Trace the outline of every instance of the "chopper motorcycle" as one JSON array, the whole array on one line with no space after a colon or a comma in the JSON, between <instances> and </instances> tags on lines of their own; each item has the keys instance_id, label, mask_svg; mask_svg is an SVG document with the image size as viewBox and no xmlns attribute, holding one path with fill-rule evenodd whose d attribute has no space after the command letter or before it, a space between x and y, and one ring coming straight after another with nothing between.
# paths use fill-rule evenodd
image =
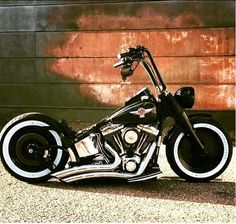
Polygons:
<instances>
[{"instance_id":1,"label":"chopper motorcycle","mask_svg":"<svg viewBox=\"0 0 236 224\"><path fill-rule=\"evenodd\" d=\"M173 95L168 91L149 50L143 46L138 46L118 55L120 61L114 65L115 68L121 66L121 75L123 80L132 75L138 65L142 66L151 80L154 87L158 94L157 98L146 86L126 102L124 106L97 123L78 132L69 127L65 120L58 121L44 114L38 113L28 113L17 116L6 124L0 134L0 149L1 159L7 171L20 180L33 183L46 181L53 177L61 181L68 183L91 178L118 178L133 182L156 178L162 173L158 164L158 156L161 144L166 145L166 156L172 170L179 176L187 180L200 182L209 181L219 176L227 168L232 156L232 144L228 133L209 115L200 114L187 117L185 109L193 107L195 96L194 89L190 87L182 87ZM168 117L174 118L175 123L164 136L163 132L164 124Z\"/></svg>"}]
</instances>

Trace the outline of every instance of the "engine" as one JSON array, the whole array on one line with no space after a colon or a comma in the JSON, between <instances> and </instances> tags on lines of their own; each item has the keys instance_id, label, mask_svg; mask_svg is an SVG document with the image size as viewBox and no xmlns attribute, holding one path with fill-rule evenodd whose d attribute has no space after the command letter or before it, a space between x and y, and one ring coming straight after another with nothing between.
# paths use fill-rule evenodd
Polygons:
<instances>
[{"instance_id":1,"label":"engine","mask_svg":"<svg viewBox=\"0 0 236 224\"><path fill-rule=\"evenodd\" d=\"M156 128L147 125L127 126L117 124L110 124L100 129L104 139L113 147L120 156L122 160L122 167L123 171L130 172L135 172L137 171L142 160L150 143L154 141L159 132Z\"/></svg>"}]
</instances>

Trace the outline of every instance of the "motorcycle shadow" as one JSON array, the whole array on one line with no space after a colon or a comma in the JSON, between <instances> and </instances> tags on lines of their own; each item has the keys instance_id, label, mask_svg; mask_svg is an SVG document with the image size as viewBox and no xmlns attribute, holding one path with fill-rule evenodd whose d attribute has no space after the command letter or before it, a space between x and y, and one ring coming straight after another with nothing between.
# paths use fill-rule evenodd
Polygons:
<instances>
[{"instance_id":1,"label":"motorcycle shadow","mask_svg":"<svg viewBox=\"0 0 236 224\"><path fill-rule=\"evenodd\" d=\"M44 184L39 185L54 188L58 188L68 190L82 191L94 193L109 194L121 195L126 196L147 198L168 200L185 201L204 203L218 204L227 205L235 205L235 182L224 182L219 179L209 182L202 183L194 182L189 182L184 180L177 177L163 177L161 178L147 181L132 183L115 179L106 179L108 178L98 179L85 180L75 183L77 184L67 184L53 180Z\"/></svg>"}]
</instances>

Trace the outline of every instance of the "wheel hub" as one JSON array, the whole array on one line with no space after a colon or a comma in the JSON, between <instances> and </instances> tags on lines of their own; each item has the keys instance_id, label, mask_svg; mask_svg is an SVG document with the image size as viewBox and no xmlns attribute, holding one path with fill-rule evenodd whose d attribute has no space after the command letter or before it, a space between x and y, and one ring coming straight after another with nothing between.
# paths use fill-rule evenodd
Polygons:
<instances>
[{"instance_id":1,"label":"wheel hub","mask_svg":"<svg viewBox=\"0 0 236 224\"><path fill-rule=\"evenodd\" d=\"M46 166L48 160L50 155L47 148L48 144L49 144L46 138L40 134L34 133L25 133L27 134L21 136L16 143L15 147L16 149L15 156L17 164L18 163L31 168L34 169L40 168Z\"/></svg>"},{"instance_id":2,"label":"wheel hub","mask_svg":"<svg viewBox=\"0 0 236 224\"><path fill-rule=\"evenodd\" d=\"M27 150L29 151L28 152L31 154L35 151L31 148Z\"/></svg>"},{"instance_id":3,"label":"wheel hub","mask_svg":"<svg viewBox=\"0 0 236 224\"><path fill-rule=\"evenodd\" d=\"M196 131L198 136L205 148L206 154L202 153L197 150L195 146L188 138L184 138L180 147L180 155L182 163L189 169L195 172L206 172L212 169L215 165L215 164L219 163L221 156L219 149L221 143L220 142L216 142L214 135L214 133L210 132L206 132L206 130L204 129L199 129Z\"/></svg>"},{"instance_id":4,"label":"wheel hub","mask_svg":"<svg viewBox=\"0 0 236 224\"><path fill-rule=\"evenodd\" d=\"M34 144L30 144L27 146L27 150L29 154L33 154L33 153L37 152L38 146L39 145Z\"/></svg>"}]
</instances>

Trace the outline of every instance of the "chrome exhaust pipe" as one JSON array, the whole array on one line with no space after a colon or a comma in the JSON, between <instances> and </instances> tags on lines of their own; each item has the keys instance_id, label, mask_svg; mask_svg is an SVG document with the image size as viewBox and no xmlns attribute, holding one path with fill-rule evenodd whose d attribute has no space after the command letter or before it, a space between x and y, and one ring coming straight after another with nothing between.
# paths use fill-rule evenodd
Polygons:
<instances>
[{"instance_id":1,"label":"chrome exhaust pipe","mask_svg":"<svg viewBox=\"0 0 236 224\"><path fill-rule=\"evenodd\" d=\"M76 175L81 174L87 173L104 172L112 171L117 168L120 164L121 163L121 159L120 157L115 150L113 150L109 144L105 143L105 148L115 157L115 161L111 164L95 165L85 165L77 167L75 167L67 169L51 174L52 177L57 177L55 178L61 179Z\"/></svg>"},{"instance_id":2,"label":"chrome exhaust pipe","mask_svg":"<svg viewBox=\"0 0 236 224\"><path fill-rule=\"evenodd\" d=\"M110 178L115 178L128 179L127 174L125 174L114 172L95 172L91 173L86 173L73 176L68 177L60 180L67 183L69 183L81 180L87 179L98 178L103 178L101 177L107 178L105 177Z\"/></svg>"},{"instance_id":3,"label":"chrome exhaust pipe","mask_svg":"<svg viewBox=\"0 0 236 224\"><path fill-rule=\"evenodd\" d=\"M133 173L125 173L111 172L113 171L107 172L98 172L102 170L100 170L97 172L93 172L81 173L76 175L63 178L61 180L65 182L70 183L76 181L85 179L98 178L105 177L116 178L127 179L131 181L134 182L135 180L132 181L132 178L137 177L138 177L143 173L147 166L155 151L156 147L157 146L155 142L148 146L147 145L147 149L149 146L149 150L146 156L142 162L139 169L136 173L132 174Z\"/></svg>"}]
</instances>

